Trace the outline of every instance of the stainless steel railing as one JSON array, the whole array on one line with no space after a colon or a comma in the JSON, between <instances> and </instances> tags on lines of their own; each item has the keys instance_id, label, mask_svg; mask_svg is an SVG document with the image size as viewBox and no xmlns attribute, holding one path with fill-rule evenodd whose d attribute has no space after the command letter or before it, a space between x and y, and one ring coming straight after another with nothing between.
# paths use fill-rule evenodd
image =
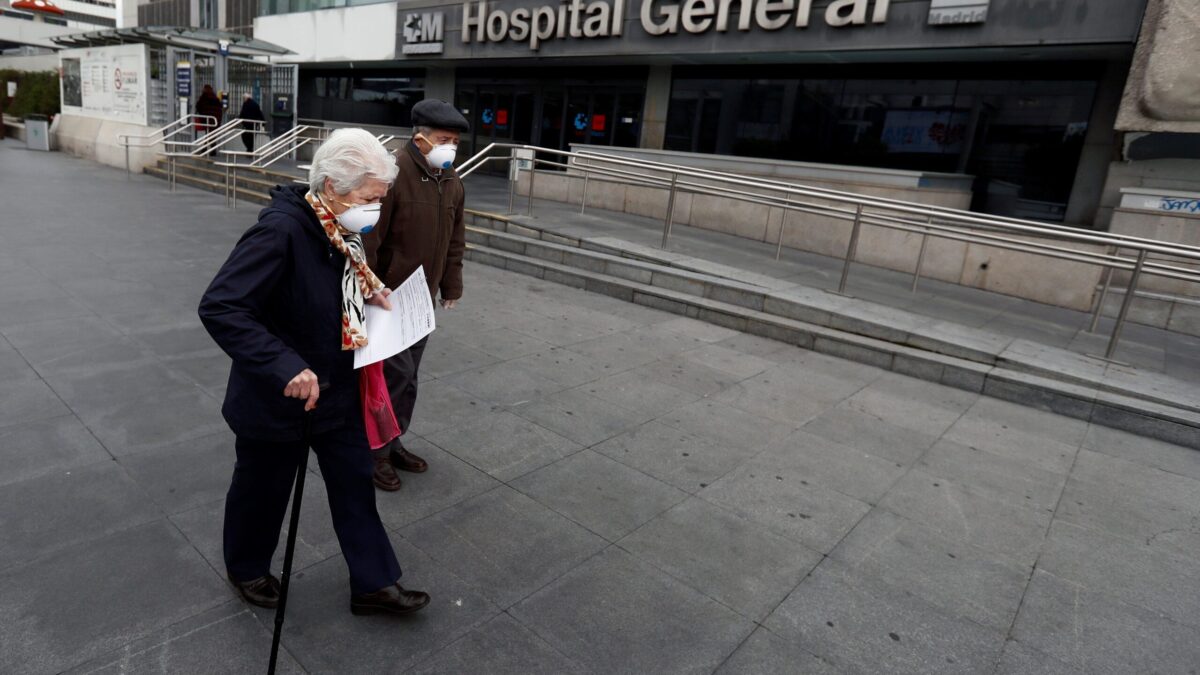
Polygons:
<instances>
[{"instance_id":1,"label":"stainless steel railing","mask_svg":"<svg viewBox=\"0 0 1200 675\"><path fill-rule=\"evenodd\" d=\"M229 159L213 162L225 169L224 187L226 206L237 209L237 173L239 168L260 169L267 169L284 158L293 157L299 148L312 144L318 145L327 138L331 130L325 127L308 125L298 125L253 151L220 150L220 154Z\"/></svg>"},{"instance_id":2,"label":"stainless steel railing","mask_svg":"<svg viewBox=\"0 0 1200 675\"><path fill-rule=\"evenodd\" d=\"M177 186L177 158L206 157L221 149L230 142L238 138L245 132L265 134L265 123L261 121L239 119L235 118L211 130L203 136L190 141L163 141L164 150L161 154L168 159L168 183L173 192Z\"/></svg>"},{"instance_id":3,"label":"stainless steel railing","mask_svg":"<svg viewBox=\"0 0 1200 675\"><path fill-rule=\"evenodd\" d=\"M918 235L922 238L911 285L914 293L920 280L929 238L959 241L1042 256L1050 259L1096 265L1103 269L1104 283L1095 304L1090 330L1097 328L1115 271L1130 273L1104 357L1112 360L1143 274L1200 284L1200 247L1116 234L1079 230L1068 227L814 187L586 151L569 151L518 144L492 143L465 161L459 168L459 175L465 178L489 162L501 162L529 172L527 213L532 216L538 167L562 169L583 180L581 210L586 209L588 184L595 178L667 190L667 200L661 247L669 246L678 193L710 195L795 212L818 215L852 224L837 291L844 294L864 224ZM776 248L777 258L782 248L787 218L782 218ZM510 181L509 214L513 212L516 181Z\"/></svg>"},{"instance_id":4,"label":"stainless steel railing","mask_svg":"<svg viewBox=\"0 0 1200 675\"><path fill-rule=\"evenodd\" d=\"M187 114L147 134L118 134L118 144L124 148L125 158L125 165L127 176L131 175L130 152L130 147L148 148L168 142L183 133L194 131L194 124L201 124L215 126L217 122L216 118L210 116L194 114Z\"/></svg>"}]
</instances>

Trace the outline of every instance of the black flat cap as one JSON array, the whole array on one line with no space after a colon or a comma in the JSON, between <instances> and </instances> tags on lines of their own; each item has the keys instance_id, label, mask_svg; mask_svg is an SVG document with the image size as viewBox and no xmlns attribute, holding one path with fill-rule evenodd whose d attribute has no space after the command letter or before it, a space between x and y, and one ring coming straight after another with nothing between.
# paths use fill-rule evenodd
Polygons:
<instances>
[{"instance_id":1,"label":"black flat cap","mask_svg":"<svg viewBox=\"0 0 1200 675\"><path fill-rule=\"evenodd\" d=\"M436 99L424 99L413 106L411 113L412 127L423 126L432 128L464 132L469 131L469 124L465 117L449 103Z\"/></svg>"}]
</instances>

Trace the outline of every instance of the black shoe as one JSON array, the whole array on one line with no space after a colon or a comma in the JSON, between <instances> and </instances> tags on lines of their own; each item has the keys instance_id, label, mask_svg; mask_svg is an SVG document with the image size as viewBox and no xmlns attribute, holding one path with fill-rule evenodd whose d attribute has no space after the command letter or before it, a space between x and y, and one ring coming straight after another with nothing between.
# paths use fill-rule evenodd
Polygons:
<instances>
[{"instance_id":1,"label":"black shoe","mask_svg":"<svg viewBox=\"0 0 1200 675\"><path fill-rule=\"evenodd\" d=\"M280 581L272 575L268 575L246 582L239 582L227 575L227 577L245 601L256 606L271 609L276 609L280 595Z\"/></svg>"},{"instance_id":2,"label":"black shoe","mask_svg":"<svg viewBox=\"0 0 1200 675\"><path fill-rule=\"evenodd\" d=\"M387 614L402 615L416 612L430 603L430 596L426 593L418 591L407 591L398 584L384 588L372 593L351 595L351 612L356 615Z\"/></svg>"},{"instance_id":3,"label":"black shoe","mask_svg":"<svg viewBox=\"0 0 1200 675\"><path fill-rule=\"evenodd\" d=\"M391 447L389 454L389 458L392 466L403 471L415 473L422 473L428 470L428 465L425 460L407 451L401 443L397 440Z\"/></svg>"},{"instance_id":4,"label":"black shoe","mask_svg":"<svg viewBox=\"0 0 1200 675\"><path fill-rule=\"evenodd\" d=\"M395 491L400 490L402 486L402 482L395 469L390 462L388 456L381 453L372 453L375 463L375 467L373 473L373 481L375 486L379 489L385 491Z\"/></svg>"}]
</instances>

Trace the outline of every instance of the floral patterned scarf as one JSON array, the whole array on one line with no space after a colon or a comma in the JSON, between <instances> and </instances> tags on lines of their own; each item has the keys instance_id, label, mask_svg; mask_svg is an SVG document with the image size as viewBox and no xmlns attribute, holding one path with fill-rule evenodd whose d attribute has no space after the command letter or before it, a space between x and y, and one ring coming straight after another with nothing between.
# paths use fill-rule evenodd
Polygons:
<instances>
[{"instance_id":1,"label":"floral patterned scarf","mask_svg":"<svg viewBox=\"0 0 1200 675\"><path fill-rule=\"evenodd\" d=\"M367 344L368 340L364 327L365 311L365 299L385 286L368 267L360 235L349 233L339 227L335 217L325 206L317 195L309 191L305 198L316 214L330 242L346 259L342 282L342 350L354 350Z\"/></svg>"}]
</instances>

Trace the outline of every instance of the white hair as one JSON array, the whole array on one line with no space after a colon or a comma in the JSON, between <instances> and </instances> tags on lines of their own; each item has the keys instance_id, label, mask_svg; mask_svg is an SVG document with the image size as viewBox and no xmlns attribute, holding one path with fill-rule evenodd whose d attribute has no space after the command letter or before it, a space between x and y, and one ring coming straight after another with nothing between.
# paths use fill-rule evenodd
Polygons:
<instances>
[{"instance_id":1,"label":"white hair","mask_svg":"<svg viewBox=\"0 0 1200 675\"><path fill-rule=\"evenodd\" d=\"M398 174L398 168L392 156L375 136L362 128L343 128L335 130L315 152L309 172L310 188L318 192L324 188L326 180L330 181L330 186L336 194L342 195L360 187L367 179L375 179L391 184Z\"/></svg>"}]
</instances>

